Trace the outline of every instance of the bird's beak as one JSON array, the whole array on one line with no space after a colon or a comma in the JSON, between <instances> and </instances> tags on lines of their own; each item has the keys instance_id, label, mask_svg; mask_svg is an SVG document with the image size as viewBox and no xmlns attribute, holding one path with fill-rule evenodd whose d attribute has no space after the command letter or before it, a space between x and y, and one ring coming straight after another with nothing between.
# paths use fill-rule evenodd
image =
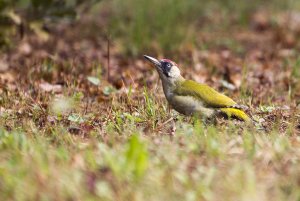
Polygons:
<instances>
[{"instance_id":1,"label":"bird's beak","mask_svg":"<svg viewBox=\"0 0 300 201\"><path fill-rule=\"evenodd\" d=\"M144 54L144 58L145 58L152 63L157 67L161 67L161 65L160 61L152 57L145 55Z\"/></svg>"}]
</instances>

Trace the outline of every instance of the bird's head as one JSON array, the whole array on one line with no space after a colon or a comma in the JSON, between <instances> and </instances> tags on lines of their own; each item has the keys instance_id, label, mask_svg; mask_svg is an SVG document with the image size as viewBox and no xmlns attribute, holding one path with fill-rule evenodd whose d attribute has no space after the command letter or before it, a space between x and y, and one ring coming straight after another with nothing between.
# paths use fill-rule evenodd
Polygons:
<instances>
[{"instance_id":1,"label":"bird's head","mask_svg":"<svg viewBox=\"0 0 300 201\"><path fill-rule=\"evenodd\" d=\"M152 57L145 55L144 56L145 58L153 64L155 65L156 69L158 72L162 81L172 82L176 82L178 79L182 79L182 77L179 69L176 63L168 59L164 59L158 60Z\"/></svg>"}]
</instances>

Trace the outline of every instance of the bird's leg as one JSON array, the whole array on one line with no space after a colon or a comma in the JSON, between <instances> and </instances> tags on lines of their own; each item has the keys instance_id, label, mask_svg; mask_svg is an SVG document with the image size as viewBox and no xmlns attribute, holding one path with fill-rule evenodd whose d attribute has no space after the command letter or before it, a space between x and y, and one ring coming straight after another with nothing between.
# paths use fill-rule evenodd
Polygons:
<instances>
[{"instance_id":1,"label":"bird's leg","mask_svg":"<svg viewBox=\"0 0 300 201\"><path fill-rule=\"evenodd\" d=\"M170 135L173 136L175 135L176 131L176 123L174 119L173 118L172 124L170 130Z\"/></svg>"},{"instance_id":2,"label":"bird's leg","mask_svg":"<svg viewBox=\"0 0 300 201\"><path fill-rule=\"evenodd\" d=\"M220 110L216 110L214 115L211 117L210 118L210 122L214 124L215 125L223 124L221 123L224 122L224 119L228 119L232 118L226 115L228 114L226 114Z\"/></svg>"},{"instance_id":3,"label":"bird's leg","mask_svg":"<svg viewBox=\"0 0 300 201\"><path fill-rule=\"evenodd\" d=\"M172 119L170 131L170 136L174 136L176 131L176 122L178 118L177 119L177 114L172 113L172 107L169 103L168 105L169 113L170 114Z\"/></svg>"},{"instance_id":4,"label":"bird's leg","mask_svg":"<svg viewBox=\"0 0 300 201\"><path fill-rule=\"evenodd\" d=\"M171 114L171 112L172 108L170 104L168 104L168 108L167 109L169 114Z\"/></svg>"},{"instance_id":5,"label":"bird's leg","mask_svg":"<svg viewBox=\"0 0 300 201\"><path fill-rule=\"evenodd\" d=\"M205 118L203 122L207 125L210 124L217 125L218 120L217 122L217 117L218 116L214 115L213 116Z\"/></svg>"}]
</instances>

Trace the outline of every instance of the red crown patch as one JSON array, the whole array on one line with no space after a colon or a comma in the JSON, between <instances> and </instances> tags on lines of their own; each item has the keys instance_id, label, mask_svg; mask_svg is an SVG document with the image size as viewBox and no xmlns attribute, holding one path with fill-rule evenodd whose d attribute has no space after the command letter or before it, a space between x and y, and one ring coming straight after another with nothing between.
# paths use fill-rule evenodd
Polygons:
<instances>
[{"instance_id":1,"label":"red crown patch","mask_svg":"<svg viewBox=\"0 0 300 201\"><path fill-rule=\"evenodd\" d=\"M178 65L174 62L168 59L161 59L162 62L167 62L171 63L176 66Z\"/></svg>"}]
</instances>

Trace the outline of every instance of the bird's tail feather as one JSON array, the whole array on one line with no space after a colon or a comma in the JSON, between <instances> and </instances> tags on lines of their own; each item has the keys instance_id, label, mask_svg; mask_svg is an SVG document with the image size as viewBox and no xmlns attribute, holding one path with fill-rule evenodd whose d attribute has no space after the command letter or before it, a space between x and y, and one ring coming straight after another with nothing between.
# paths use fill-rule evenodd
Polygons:
<instances>
[{"instance_id":1,"label":"bird's tail feather","mask_svg":"<svg viewBox=\"0 0 300 201\"><path fill-rule=\"evenodd\" d=\"M239 109L233 108L221 108L221 110L220 108L221 112L226 114L228 118L234 117L247 122L251 121L251 118L243 111Z\"/></svg>"}]
</instances>

